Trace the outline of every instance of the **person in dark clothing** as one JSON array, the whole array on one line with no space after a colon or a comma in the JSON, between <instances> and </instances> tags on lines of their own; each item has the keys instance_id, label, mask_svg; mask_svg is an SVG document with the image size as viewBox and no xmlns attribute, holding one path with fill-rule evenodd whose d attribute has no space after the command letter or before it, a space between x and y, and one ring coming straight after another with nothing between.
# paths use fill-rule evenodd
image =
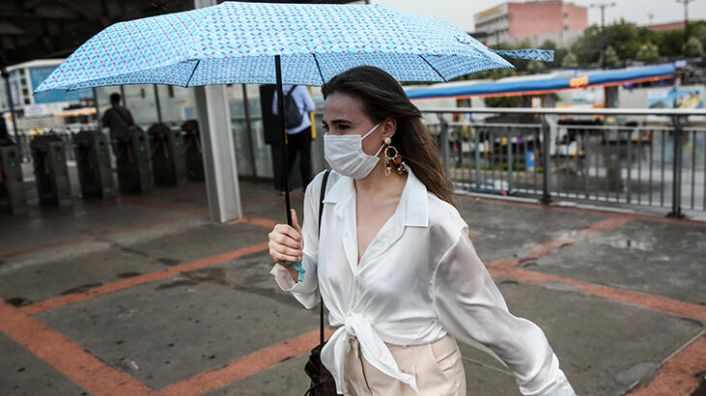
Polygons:
<instances>
[{"instance_id":1,"label":"person in dark clothing","mask_svg":"<svg viewBox=\"0 0 706 396\"><path fill-rule=\"evenodd\" d=\"M15 144L15 143L11 138L7 129L7 127L4 119L0 118L0 146L10 146Z\"/></svg>"},{"instance_id":2,"label":"person in dark clothing","mask_svg":"<svg viewBox=\"0 0 706 396\"><path fill-rule=\"evenodd\" d=\"M133 118L130 111L120 104L121 96L117 93L113 93L110 97L111 107L104 114L102 118L102 125L109 128L111 141L116 131L127 127L135 125Z\"/></svg>"},{"instance_id":3,"label":"person in dark clothing","mask_svg":"<svg viewBox=\"0 0 706 396\"><path fill-rule=\"evenodd\" d=\"M309 112L315 111L315 104L308 90L305 86L284 84L283 89L285 96L291 94L302 116L301 124L294 127L286 129L287 136L288 160L287 166L290 176L298 152L300 157L300 170L302 178L302 190L305 191L307 186L312 179L311 154L311 149L312 133ZM278 101L277 92L275 92L272 105L272 110L275 115L278 115ZM285 195L284 177L280 184L280 195Z\"/></svg>"}]
</instances>

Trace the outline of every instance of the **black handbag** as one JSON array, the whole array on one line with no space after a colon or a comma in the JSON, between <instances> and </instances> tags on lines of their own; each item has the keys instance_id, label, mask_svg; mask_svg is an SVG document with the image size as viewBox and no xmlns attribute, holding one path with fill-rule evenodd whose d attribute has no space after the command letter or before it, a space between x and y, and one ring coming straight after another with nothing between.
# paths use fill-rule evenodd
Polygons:
<instances>
[{"instance_id":1,"label":"black handbag","mask_svg":"<svg viewBox=\"0 0 706 396\"><path fill-rule=\"evenodd\" d=\"M320 356L321 350L327 341L324 338L324 306L323 299L321 299L320 306L320 343L311 350L308 362L306 364L304 370L311 380L311 387L306 391L305 396L337 396L335 383L334 379L330 372L325 368L321 362ZM330 170L326 170L323 177L320 196L319 213L318 233L320 237L323 208L323 202L325 195L327 182Z\"/></svg>"}]
</instances>

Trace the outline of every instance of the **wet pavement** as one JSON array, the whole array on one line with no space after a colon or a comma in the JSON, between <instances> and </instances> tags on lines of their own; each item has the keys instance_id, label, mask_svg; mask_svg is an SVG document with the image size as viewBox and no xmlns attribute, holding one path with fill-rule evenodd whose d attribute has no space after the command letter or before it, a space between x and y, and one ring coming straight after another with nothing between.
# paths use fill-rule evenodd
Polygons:
<instances>
[{"instance_id":1,"label":"wet pavement","mask_svg":"<svg viewBox=\"0 0 706 396\"><path fill-rule=\"evenodd\" d=\"M273 223L284 221L283 200L268 182L241 181L246 219L225 225L208 222L205 187L200 182L156 191L150 195L85 202L75 197L72 206L58 210L40 210L32 204L28 215L0 218L0 395L302 395L309 385L302 368L318 337L318 309L306 310L276 286L269 273L272 265L265 242ZM475 246L506 299L512 313L535 322L543 329L579 395L691 395L705 378L706 357L706 223L646 215L541 205L458 195L457 205L471 228ZM513 377L499 361L471 347L462 344L469 396L520 395ZM293 205L301 213L301 191L293 192Z\"/></svg>"}]
</instances>

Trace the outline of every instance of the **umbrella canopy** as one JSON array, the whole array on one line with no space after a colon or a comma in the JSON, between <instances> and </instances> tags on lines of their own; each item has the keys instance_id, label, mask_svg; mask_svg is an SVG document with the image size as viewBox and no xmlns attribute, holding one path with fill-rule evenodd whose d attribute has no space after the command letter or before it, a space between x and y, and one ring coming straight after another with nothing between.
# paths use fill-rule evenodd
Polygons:
<instances>
[{"instance_id":1,"label":"umbrella canopy","mask_svg":"<svg viewBox=\"0 0 706 396\"><path fill-rule=\"evenodd\" d=\"M282 78L284 83L320 86L338 73L359 65L370 65L382 68L400 81L447 81L459 76L488 69L511 68L511 64L460 29L440 19L413 15L378 5L330 5L247 3L229 1L212 7L118 23L105 29L82 45L38 87L37 91L56 89L69 90L110 85L154 83L176 85L186 87L210 84L240 83L276 83L274 56L281 56Z\"/></svg>"}]
</instances>

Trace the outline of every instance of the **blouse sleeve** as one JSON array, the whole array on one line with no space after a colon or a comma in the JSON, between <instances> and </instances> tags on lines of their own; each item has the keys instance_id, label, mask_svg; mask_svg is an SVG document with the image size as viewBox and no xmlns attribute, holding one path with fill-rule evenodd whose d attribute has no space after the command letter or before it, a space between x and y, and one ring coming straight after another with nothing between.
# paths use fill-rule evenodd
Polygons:
<instances>
[{"instance_id":1,"label":"blouse sleeve","mask_svg":"<svg viewBox=\"0 0 706 396\"><path fill-rule=\"evenodd\" d=\"M308 184L305 192L304 203L304 221L302 225L303 248L302 266L304 270L303 281L295 282L288 270L281 264L276 263L270 272L281 289L290 293L307 309L311 309L317 305L320 300L320 296L317 291L318 287L317 267L318 249L318 204L319 194L322 178L320 173L312 182Z\"/></svg>"},{"instance_id":2,"label":"blouse sleeve","mask_svg":"<svg viewBox=\"0 0 706 396\"><path fill-rule=\"evenodd\" d=\"M474 346L490 354L513 372L521 394L525 396L576 396L564 373L559 367L559 362L544 333L537 325L530 321L511 314L503 297L484 265L479 258L469 237L466 226L452 245L438 261L432 281L432 290L435 309L440 321L449 332L464 343Z\"/></svg>"}]
</instances>

